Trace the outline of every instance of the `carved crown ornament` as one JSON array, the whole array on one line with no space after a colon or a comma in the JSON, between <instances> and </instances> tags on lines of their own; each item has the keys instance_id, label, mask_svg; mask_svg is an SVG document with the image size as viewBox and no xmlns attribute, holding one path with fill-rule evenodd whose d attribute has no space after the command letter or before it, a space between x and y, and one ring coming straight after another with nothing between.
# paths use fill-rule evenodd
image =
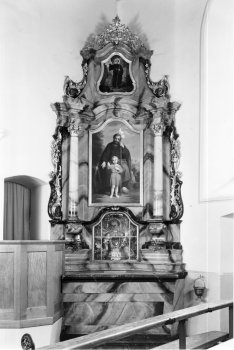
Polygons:
<instances>
[{"instance_id":1,"label":"carved crown ornament","mask_svg":"<svg viewBox=\"0 0 234 350\"><path fill-rule=\"evenodd\" d=\"M81 50L81 54L85 60L89 58L93 52L101 49L110 43L116 46L120 44L125 44L130 48L133 53L139 52L141 50L146 52L152 54L152 51L147 50L144 44L138 35L132 33L128 27L120 22L119 16L116 16L109 25L107 25L102 33L96 35L94 34L90 35L90 36L83 49Z\"/></svg>"}]
</instances>

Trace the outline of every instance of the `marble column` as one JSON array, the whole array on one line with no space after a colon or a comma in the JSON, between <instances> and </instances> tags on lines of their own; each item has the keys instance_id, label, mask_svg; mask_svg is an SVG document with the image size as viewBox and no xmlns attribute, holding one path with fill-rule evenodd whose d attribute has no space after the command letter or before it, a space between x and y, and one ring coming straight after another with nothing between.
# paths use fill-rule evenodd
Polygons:
<instances>
[{"instance_id":1,"label":"marble column","mask_svg":"<svg viewBox=\"0 0 234 350\"><path fill-rule=\"evenodd\" d=\"M68 220L78 220L78 214L79 192L79 135L81 131L81 127L79 124L79 120L76 119L75 121L71 121L68 130L70 134L70 149L69 172L69 180L68 203Z\"/></svg>"},{"instance_id":2,"label":"marble column","mask_svg":"<svg viewBox=\"0 0 234 350\"><path fill-rule=\"evenodd\" d=\"M154 161L153 192L153 217L158 220L161 220L163 217L163 150L162 135L165 128L162 118L162 113L161 109L156 111L153 116L153 121L151 125L151 128L154 134Z\"/></svg>"}]
</instances>

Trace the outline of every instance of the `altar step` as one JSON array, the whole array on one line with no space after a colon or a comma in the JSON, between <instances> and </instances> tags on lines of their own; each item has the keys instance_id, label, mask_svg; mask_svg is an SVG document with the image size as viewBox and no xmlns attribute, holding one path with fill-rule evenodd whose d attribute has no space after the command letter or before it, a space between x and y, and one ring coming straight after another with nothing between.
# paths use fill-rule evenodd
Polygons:
<instances>
[{"instance_id":1,"label":"altar step","mask_svg":"<svg viewBox=\"0 0 234 350\"><path fill-rule=\"evenodd\" d=\"M64 314L61 340L65 340L84 335L90 334L121 325L159 315L172 311L174 298L180 300L179 296L175 296L175 286L179 283L183 283L183 279L178 280L178 276L171 279L167 276L164 281L163 279L145 275L136 275L132 274L128 276L121 274L114 276L112 272L108 274L105 274L105 278L101 275L88 274L76 276L65 276L62 285ZM159 345L173 339L171 336L171 330L169 326L166 327L158 327L138 334L134 337L116 342L112 345L114 350L126 343L130 344L134 343L135 349L149 349L156 345Z\"/></svg>"},{"instance_id":2,"label":"altar step","mask_svg":"<svg viewBox=\"0 0 234 350\"><path fill-rule=\"evenodd\" d=\"M153 335L137 334L118 341L115 341L100 345L99 346L90 348L90 350L144 350L179 350L179 341L180 340L176 339L172 341L172 337L164 335ZM228 334L224 332L217 331L205 332L207 333L197 334L192 336L186 337L186 349L208 349L213 347L221 342L225 342L228 338ZM67 340L76 337L76 335L68 337L66 335L62 340Z\"/></svg>"},{"instance_id":3,"label":"altar step","mask_svg":"<svg viewBox=\"0 0 234 350\"><path fill-rule=\"evenodd\" d=\"M91 254L89 249L82 249L75 253L65 253L65 275L70 275L78 273L84 273L116 271L120 271L125 272L132 271L141 273L142 275L149 272L163 274L175 274L178 279L178 274L185 274L185 264L182 263L180 257L176 258L171 262L168 254L152 252L144 252L141 257L141 261L102 261L98 262L90 260L90 254Z\"/></svg>"},{"instance_id":4,"label":"altar step","mask_svg":"<svg viewBox=\"0 0 234 350\"><path fill-rule=\"evenodd\" d=\"M63 304L64 308L63 327L63 333L72 336L77 336L89 334L120 325L162 314L165 310L169 311L172 307L173 302L174 282L170 282L160 283L156 281L152 282L145 280L143 282L137 281L127 281L115 280L110 274L106 280L85 279L76 281L67 279L63 283ZM162 327L154 331L155 334L168 335Z\"/></svg>"},{"instance_id":5,"label":"altar step","mask_svg":"<svg viewBox=\"0 0 234 350\"><path fill-rule=\"evenodd\" d=\"M90 350L150 350L156 346L157 347L163 346L166 343L172 340L173 338L166 335L154 335L136 334L136 335L119 340L100 345L99 346L90 348ZM65 335L65 334L61 337L61 341L66 340L77 337L76 335L70 336Z\"/></svg>"},{"instance_id":6,"label":"altar step","mask_svg":"<svg viewBox=\"0 0 234 350\"><path fill-rule=\"evenodd\" d=\"M89 250L83 250L78 253L65 254L65 270L62 281L62 286L64 313L61 340L65 340L89 334L121 325L159 315L172 311L174 307L174 297L177 302L177 308L182 301L181 297L175 290L180 283L184 284L184 279L187 274L182 263L167 263L163 264L158 261L156 265L148 261L137 262L105 261L97 263L89 260ZM111 344L111 348L107 346L102 349L124 349L125 343L127 345L126 349L148 349L171 340L171 331L169 327L159 327ZM133 348L129 346L133 344Z\"/></svg>"},{"instance_id":7,"label":"altar step","mask_svg":"<svg viewBox=\"0 0 234 350\"><path fill-rule=\"evenodd\" d=\"M224 332L216 331L211 331L205 333L193 335L188 337L186 337L186 349L207 349L212 347L228 339L228 334ZM169 342L163 345L157 346L151 349L152 350L167 350L174 350L179 349L179 341L178 339L171 342Z\"/></svg>"}]
</instances>

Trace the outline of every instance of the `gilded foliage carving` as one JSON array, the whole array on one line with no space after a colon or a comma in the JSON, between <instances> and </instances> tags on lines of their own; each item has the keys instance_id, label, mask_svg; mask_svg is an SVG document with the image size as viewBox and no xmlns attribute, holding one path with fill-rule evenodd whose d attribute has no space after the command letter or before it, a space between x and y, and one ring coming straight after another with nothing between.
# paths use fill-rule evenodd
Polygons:
<instances>
[{"instance_id":1,"label":"gilded foliage carving","mask_svg":"<svg viewBox=\"0 0 234 350\"><path fill-rule=\"evenodd\" d=\"M182 172L178 171L180 160L181 153L180 150L180 141L178 140L178 136L176 132L175 127L173 127L172 130L170 138L171 150L171 170L170 174L171 184L171 191L170 195L171 207L170 217L174 220L179 219L182 217L184 208L182 199L181 195L181 191L182 181L181 182Z\"/></svg>"},{"instance_id":2,"label":"gilded foliage carving","mask_svg":"<svg viewBox=\"0 0 234 350\"><path fill-rule=\"evenodd\" d=\"M62 183L61 185L62 179L61 154L61 150L62 136L60 128L58 128L51 145L51 158L54 169L53 170L50 174L51 179L49 183L51 188L51 193L48 205L48 213L51 219L58 220L58 219L62 219L62 212L61 208L62 204L62 189L61 191Z\"/></svg>"}]
</instances>

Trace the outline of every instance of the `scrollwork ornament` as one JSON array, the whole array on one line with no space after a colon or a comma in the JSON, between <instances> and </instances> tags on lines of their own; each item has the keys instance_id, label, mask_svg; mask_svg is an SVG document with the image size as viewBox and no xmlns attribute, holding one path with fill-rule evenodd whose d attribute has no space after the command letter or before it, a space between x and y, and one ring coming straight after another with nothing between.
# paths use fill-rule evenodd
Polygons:
<instances>
[{"instance_id":1,"label":"scrollwork ornament","mask_svg":"<svg viewBox=\"0 0 234 350\"><path fill-rule=\"evenodd\" d=\"M181 153L180 148L181 150L181 145L179 140L177 139L172 139L171 142L171 161L173 162L175 171L177 171L177 170L179 166Z\"/></svg>"},{"instance_id":2,"label":"scrollwork ornament","mask_svg":"<svg viewBox=\"0 0 234 350\"><path fill-rule=\"evenodd\" d=\"M181 190L182 182L179 177L179 173L175 175L171 174L171 205L170 218L174 220L177 219L179 220L183 215L184 207L183 208L183 203L181 195Z\"/></svg>"},{"instance_id":3,"label":"scrollwork ornament","mask_svg":"<svg viewBox=\"0 0 234 350\"><path fill-rule=\"evenodd\" d=\"M165 74L162 79L157 82L153 82L150 77L150 63L148 60L144 62L144 69L146 77L146 81L148 86L156 97L159 98L169 98L169 91L170 87L167 74L166 76Z\"/></svg>"},{"instance_id":4,"label":"scrollwork ornament","mask_svg":"<svg viewBox=\"0 0 234 350\"><path fill-rule=\"evenodd\" d=\"M87 62L82 66L83 70L83 77L81 81L79 82L75 82L72 80L71 80L69 76L66 76L65 79L63 87L64 93L66 96L71 98L74 99L78 97L84 88L87 82L88 69L88 65Z\"/></svg>"},{"instance_id":5,"label":"scrollwork ornament","mask_svg":"<svg viewBox=\"0 0 234 350\"><path fill-rule=\"evenodd\" d=\"M80 233L78 234L82 233L83 226L79 223L67 223L65 227L65 232L71 234L76 234Z\"/></svg>"},{"instance_id":6,"label":"scrollwork ornament","mask_svg":"<svg viewBox=\"0 0 234 350\"><path fill-rule=\"evenodd\" d=\"M112 205L111 210L116 211L118 211L120 209L119 206L113 206Z\"/></svg>"},{"instance_id":7,"label":"scrollwork ornament","mask_svg":"<svg viewBox=\"0 0 234 350\"><path fill-rule=\"evenodd\" d=\"M51 157L52 163L56 172L57 165L61 156L61 140L62 138L61 133L58 133L57 138L52 141L51 146Z\"/></svg>"},{"instance_id":8,"label":"scrollwork ornament","mask_svg":"<svg viewBox=\"0 0 234 350\"><path fill-rule=\"evenodd\" d=\"M54 169L50 174L51 179L49 183L51 188L51 192L49 201L48 206L48 213L51 219L53 219L57 220L62 218L62 213L61 209L62 203L62 189L61 191L62 183L62 178L61 155L61 150L62 138L61 131L57 128L57 133L54 135L54 139L51 146L51 158Z\"/></svg>"},{"instance_id":9,"label":"scrollwork ornament","mask_svg":"<svg viewBox=\"0 0 234 350\"><path fill-rule=\"evenodd\" d=\"M175 128L173 128L171 134L170 138L171 148L171 167L170 176L171 182L170 203L171 205L170 218L174 220L179 219L182 217L184 208L182 199L181 195L181 191L182 181L181 182L182 173L178 171L181 153L180 148L180 141L178 140L178 136L175 132Z\"/></svg>"}]
</instances>

